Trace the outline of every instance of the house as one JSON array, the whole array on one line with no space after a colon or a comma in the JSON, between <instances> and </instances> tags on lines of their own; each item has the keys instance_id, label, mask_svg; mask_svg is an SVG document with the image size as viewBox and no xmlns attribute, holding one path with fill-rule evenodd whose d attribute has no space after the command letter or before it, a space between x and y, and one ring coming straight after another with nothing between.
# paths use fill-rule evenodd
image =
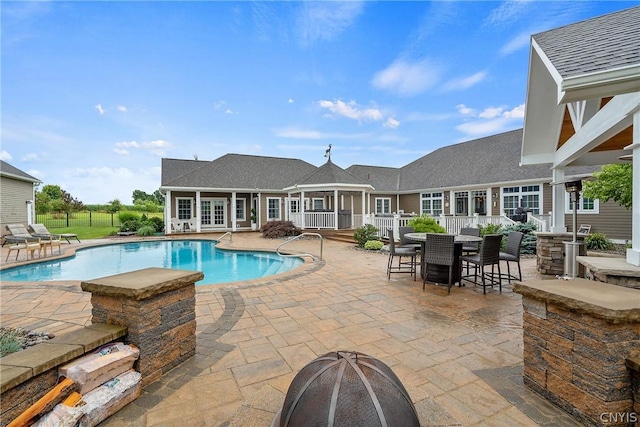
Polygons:
<instances>
[{"instance_id":1,"label":"house","mask_svg":"<svg viewBox=\"0 0 640 427\"><path fill-rule=\"evenodd\" d=\"M553 191L550 164L520 166L523 131L519 129L441 148L399 168L353 165L343 170L329 158L320 168L298 159L229 154L211 161L172 159L162 159L162 183L160 189L166 196L165 214L167 230L171 230L171 217L186 223L195 217L196 232L251 230L250 209L256 209L258 225L274 220L290 220L305 230L355 228L369 221L372 216L384 217L402 213L428 214L442 219L453 233L475 217L499 219L509 221L519 207L526 208L533 217L545 221L551 208ZM624 240L629 238L631 221L629 212L614 203L585 202L579 213L580 221L592 224L592 230L603 232L613 239ZM569 174L588 174L598 169L594 166L568 168ZM565 194L564 215L570 216L568 195Z\"/></svg>"},{"instance_id":2,"label":"house","mask_svg":"<svg viewBox=\"0 0 640 427\"><path fill-rule=\"evenodd\" d=\"M532 36L526 104L526 111L521 154L521 164L526 167L550 163L553 182L559 183L576 179L570 168L633 161L633 200L631 234L632 247L627 251L627 262L635 267L640 265L640 6L625 10L569 25ZM562 208L566 198L564 185L556 185L551 189L552 231L560 232L568 230Z\"/></svg>"},{"instance_id":3,"label":"house","mask_svg":"<svg viewBox=\"0 0 640 427\"><path fill-rule=\"evenodd\" d=\"M0 160L0 227L2 231L2 235L6 234L5 225L13 223L32 224L35 213L34 211L35 203L35 188L41 181L4 161Z\"/></svg>"}]
</instances>

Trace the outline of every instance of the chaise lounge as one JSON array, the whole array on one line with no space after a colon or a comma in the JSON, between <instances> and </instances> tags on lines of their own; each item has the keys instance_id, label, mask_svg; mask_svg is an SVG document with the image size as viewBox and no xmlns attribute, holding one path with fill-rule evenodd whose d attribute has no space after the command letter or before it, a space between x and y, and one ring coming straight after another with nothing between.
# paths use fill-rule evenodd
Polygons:
<instances>
[{"instance_id":1,"label":"chaise lounge","mask_svg":"<svg viewBox=\"0 0 640 427\"><path fill-rule=\"evenodd\" d=\"M28 227L33 231L32 236L36 237L45 238L54 238L58 236L62 239L65 239L70 245L70 239L75 239L78 243L82 243L79 239L77 234L69 233L60 233L54 234L49 231L43 224L32 224Z\"/></svg>"}]
</instances>

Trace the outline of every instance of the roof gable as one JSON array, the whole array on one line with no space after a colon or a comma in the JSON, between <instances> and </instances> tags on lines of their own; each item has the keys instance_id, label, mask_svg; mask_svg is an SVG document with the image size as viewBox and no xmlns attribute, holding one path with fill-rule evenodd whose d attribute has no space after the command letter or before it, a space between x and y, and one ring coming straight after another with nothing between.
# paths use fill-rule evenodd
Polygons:
<instances>
[{"instance_id":1,"label":"roof gable","mask_svg":"<svg viewBox=\"0 0 640 427\"><path fill-rule=\"evenodd\" d=\"M301 181L296 183L300 185L337 184L345 184L366 185L370 184L336 165L329 159L325 164L318 168L310 175Z\"/></svg>"},{"instance_id":2,"label":"roof gable","mask_svg":"<svg viewBox=\"0 0 640 427\"><path fill-rule=\"evenodd\" d=\"M10 164L4 161L0 160L0 175L24 181L36 183L40 183L42 182L38 179L17 168Z\"/></svg>"}]
</instances>

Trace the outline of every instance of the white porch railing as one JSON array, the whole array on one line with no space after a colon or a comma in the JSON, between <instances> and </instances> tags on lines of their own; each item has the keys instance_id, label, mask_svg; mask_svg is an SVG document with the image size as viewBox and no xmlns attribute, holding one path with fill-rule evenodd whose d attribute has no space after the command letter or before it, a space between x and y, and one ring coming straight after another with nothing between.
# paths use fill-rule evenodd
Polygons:
<instances>
[{"instance_id":1,"label":"white porch railing","mask_svg":"<svg viewBox=\"0 0 640 427\"><path fill-rule=\"evenodd\" d=\"M552 218L551 214L540 214L536 215L531 213L527 213L527 221L536 224L537 231L542 232L548 232L551 228L551 218Z\"/></svg>"},{"instance_id":2,"label":"white porch railing","mask_svg":"<svg viewBox=\"0 0 640 427\"><path fill-rule=\"evenodd\" d=\"M332 212L304 212L304 226L303 228L302 213L291 213L289 217L296 227L307 229L335 229L335 214Z\"/></svg>"}]
</instances>

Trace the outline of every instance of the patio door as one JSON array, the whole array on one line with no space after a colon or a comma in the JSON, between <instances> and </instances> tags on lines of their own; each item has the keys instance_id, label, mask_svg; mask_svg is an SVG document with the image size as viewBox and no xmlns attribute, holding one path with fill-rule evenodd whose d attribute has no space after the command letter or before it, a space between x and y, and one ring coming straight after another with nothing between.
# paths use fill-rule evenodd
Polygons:
<instances>
[{"instance_id":1,"label":"patio door","mask_svg":"<svg viewBox=\"0 0 640 427\"><path fill-rule=\"evenodd\" d=\"M201 224L202 228L222 228L226 226L226 199L203 199L201 201Z\"/></svg>"}]
</instances>

